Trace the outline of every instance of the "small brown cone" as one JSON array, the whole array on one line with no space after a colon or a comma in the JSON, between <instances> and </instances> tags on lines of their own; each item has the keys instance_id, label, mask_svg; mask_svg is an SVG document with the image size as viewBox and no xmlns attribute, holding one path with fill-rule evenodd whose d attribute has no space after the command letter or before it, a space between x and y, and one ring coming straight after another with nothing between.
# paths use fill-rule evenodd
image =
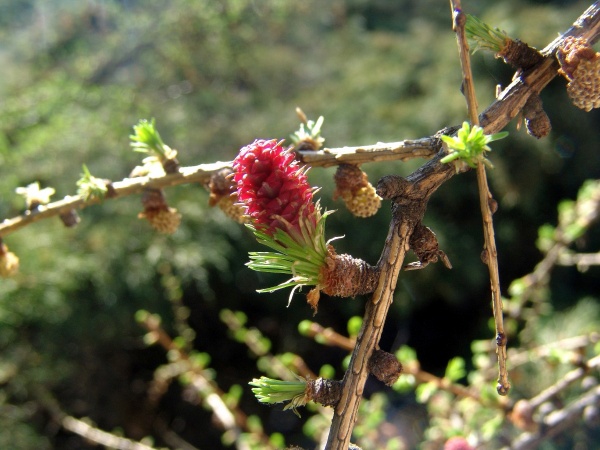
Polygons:
<instances>
[{"instance_id":1,"label":"small brown cone","mask_svg":"<svg viewBox=\"0 0 600 450\"><path fill-rule=\"evenodd\" d=\"M339 165L334 178L336 185L336 189L334 193L334 199L341 197L349 211L355 216L364 218L369 217L375 214L381 206L381 199L377 194L375 189L370 183L366 174L358 166L347 164Z\"/></svg>"},{"instance_id":2,"label":"small brown cone","mask_svg":"<svg viewBox=\"0 0 600 450\"><path fill-rule=\"evenodd\" d=\"M567 90L568 94L575 106L586 111L600 107L600 53L596 52L589 44L587 40L582 38L568 37L557 52L557 58L561 67L558 72L565 77L569 82L567 86Z\"/></svg>"},{"instance_id":3,"label":"small brown cone","mask_svg":"<svg viewBox=\"0 0 600 450\"><path fill-rule=\"evenodd\" d=\"M142 195L142 203L144 207L144 211L137 216L140 218L145 218L151 225L154 229L164 234L173 234L178 228L181 222L181 214L174 208L168 207L164 193L161 189L147 188Z\"/></svg>"},{"instance_id":4,"label":"small brown cone","mask_svg":"<svg viewBox=\"0 0 600 450\"><path fill-rule=\"evenodd\" d=\"M600 108L600 58L596 58L592 60L584 60L580 61L574 73L573 80L568 83L567 88L567 92L572 101L575 106L588 112L595 108Z\"/></svg>"},{"instance_id":5,"label":"small brown cone","mask_svg":"<svg viewBox=\"0 0 600 450\"><path fill-rule=\"evenodd\" d=\"M372 216L377 213L377 212L381 206L381 199L377 194L375 189L369 182L368 185L361 188L348 197L344 196L342 197L345 202L347 207L352 214L358 217L364 218Z\"/></svg>"},{"instance_id":6,"label":"small brown cone","mask_svg":"<svg viewBox=\"0 0 600 450\"><path fill-rule=\"evenodd\" d=\"M165 234L173 234L178 228L181 222L181 214L174 208L169 207L166 209L147 209L143 212L139 214L138 218L145 218L156 231Z\"/></svg>"}]
</instances>

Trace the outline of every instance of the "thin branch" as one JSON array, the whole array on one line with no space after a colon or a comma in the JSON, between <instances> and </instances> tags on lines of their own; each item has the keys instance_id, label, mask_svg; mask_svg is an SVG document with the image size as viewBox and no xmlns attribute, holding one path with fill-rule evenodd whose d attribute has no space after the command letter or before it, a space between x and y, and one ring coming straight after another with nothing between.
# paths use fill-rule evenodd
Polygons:
<instances>
[{"instance_id":1,"label":"thin branch","mask_svg":"<svg viewBox=\"0 0 600 450\"><path fill-rule=\"evenodd\" d=\"M493 311L496 335L496 350L498 362L498 379L497 390L500 395L507 395L510 389L506 361L506 352L507 340L504 328L502 309L502 300L500 287L498 257L492 215L492 204L496 204L489 189L484 163L480 160L477 165L476 170L481 213L482 213L484 237L485 242L483 251L485 256L484 261L488 267L490 279ZM479 125L478 109L469 56L469 49L465 33L466 15L462 12L460 0L450 0L453 14L453 27L457 37L460 58L463 74L463 89L467 102L468 113L472 126Z\"/></svg>"},{"instance_id":2,"label":"thin branch","mask_svg":"<svg viewBox=\"0 0 600 450\"><path fill-rule=\"evenodd\" d=\"M585 271L591 266L600 265L600 253L576 253L564 252L558 256L557 265L566 266L571 266L575 265L581 271Z\"/></svg>"},{"instance_id":3,"label":"thin branch","mask_svg":"<svg viewBox=\"0 0 600 450\"><path fill-rule=\"evenodd\" d=\"M35 394L37 401L49 412L52 419L64 429L78 435L87 440L96 444L110 448L120 450L156 450L155 448L129 439L118 436L102 430L84 421L69 415L62 410L58 402L52 395L52 394L41 386L34 386L32 390Z\"/></svg>"},{"instance_id":4,"label":"thin branch","mask_svg":"<svg viewBox=\"0 0 600 450\"><path fill-rule=\"evenodd\" d=\"M356 340L342 335L330 327L326 328L315 322L311 322L310 327L305 331L306 336L313 339L318 343L334 347L337 347L348 351L352 351L356 343Z\"/></svg>"},{"instance_id":5,"label":"thin branch","mask_svg":"<svg viewBox=\"0 0 600 450\"><path fill-rule=\"evenodd\" d=\"M299 151L298 154L301 161L315 167L326 167L343 163L360 164L367 162L398 160L405 161L412 158L431 158L439 149L439 139L435 136L414 140L408 140L392 143L381 143L364 146L335 148L318 151ZM142 193L146 188L160 189L184 184L197 183L205 185L210 181L211 176L223 169L231 168L231 162L222 162L218 162L180 168L176 173L153 177L141 177L129 178L111 183L111 195L107 196L104 200L119 198ZM101 203L103 200L96 198L85 199L79 195L72 195L46 205L41 205L33 212L29 211L0 223L0 237L6 236L17 231L22 228L35 222Z\"/></svg>"},{"instance_id":6,"label":"thin branch","mask_svg":"<svg viewBox=\"0 0 600 450\"><path fill-rule=\"evenodd\" d=\"M338 165L343 163L357 165L365 163L387 161L405 161L415 158L431 158L437 153L440 147L439 139L435 136L412 140L404 140L399 142L389 143L379 143L372 145L359 146L355 147L327 148L317 151L306 150L297 152L301 161L313 167L328 167Z\"/></svg>"},{"instance_id":7,"label":"thin branch","mask_svg":"<svg viewBox=\"0 0 600 450\"><path fill-rule=\"evenodd\" d=\"M564 375L563 377L554 384L543 391L528 401L533 408L536 408L556 396L561 392L568 388L570 385L586 376L591 370L600 366L600 356L596 356L588 361L585 365L585 367L580 367L573 370Z\"/></svg>"},{"instance_id":8,"label":"thin branch","mask_svg":"<svg viewBox=\"0 0 600 450\"><path fill-rule=\"evenodd\" d=\"M180 168L178 172L160 177L143 177L127 178L121 181L112 183L110 198L118 198L141 193L148 188L160 189L177 185L193 183L207 184L211 176L223 168L230 167L231 162L218 162L210 164L203 164L195 166ZM44 205L40 205L34 212L27 212L11 219L7 219L0 223L0 237L10 234L32 223L68 212L75 209L80 209L103 202L101 199L93 198L86 201L81 195L68 196L61 200Z\"/></svg>"},{"instance_id":9,"label":"thin branch","mask_svg":"<svg viewBox=\"0 0 600 450\"><path fill-rule=\"evenodd\" d=\"M544 418L540 431L533 433L525 433L518 439L513 442L511 446L502 450L526 450L539 448L539 444L565 430L576 421L580 420L584 409L589 406L597 406L600 402L600 385L588 391L564 408L553 412Z\"/></svg>"},{"instance_id":10,"label":"thin branch","mask_svg":"<svg viewBox=\"0 0 600 450\"><path fill-rule=\"evenodd\" d=\"M524 304L539 287L548 283L550 273L555 265L561 264L564 257L568 257L568 248L576 239L576 235L567 233L567 228L573 223L562 223L559 219L559 223L555 231L554 238L555 242L546 253L544 257L535 267L533 271L521 278L524 284L524 290L519 295L521 304ZM575 220L578 227L586 230L600 218L600 195L587 199L583 199L578 198L574 209L579 213ZM584 208L581 204L585 204Z\"/></svg>"},{"instance_id":11,"label":"thin branch","mask_svg":"<svg viewBox=\"0 0 600 450\"><path fill-rule=\"evenodd\" d=\"M191 375L191 384L209 407L224 429L234 434L237 438L242 432L242 430L251 431L248 425L247 417L244 412L237 408L232 409L224 402L223 398L225 394L215 383L200 370L196 369L189 356L182 349L177 346L166 332L160 325L159 321L149 315L139 322L152 334L155 341L165 349L173 354L177 360L185 363L188 369L187 373ZM264 433L259 432L258 436L261 442L262 448L268 449L272 448L268 438ZM252 430L253 434L258 431Z\"/></svg>"},{"instance_id":12,"label":"thin branch","mask_svg":"<svg viewBox=\"0 0 600 450\"><path fill-rule=\"evenodd\" d=\"M516 352L510 354L511 366L515 367L530 362L536 358L544 358L550 356L553 350L556 349L578 351L588 346L600 342L600 333L596 332L592 332L588 334L566 338L552 343L543 345L524 351L518 353Z\"/></svg>"},{"instance_id":13,"label":"thin branch","mask_svg":"<svg viewBox=\"0 0 600 450\"><path fill-rule=\"evenodd\" d=\"M421 369L420 364L407 364L403 363L403 374L413 376L418 384L429 383L435 384L438 388L451 393L458 397L466 397L474 399L479 403L484 404L483 398L467 387L452 382L446 378L442 378ZM307 333L307 336L312 338L319 344L333 346L349 351L353 350L357 340L341 335L331 328L325 328L316 323L312 323L310 328ZM508 407L508 403L503 399L497 405L504 410Z\"/></svg>"},{"instance_id":14,"label":"thin branch","mask_svg":"<svg viewBox=\"0 0 600 450\"><path fill-rule=\"evenodd\" d=\"M505 127L513 118L517 117L529 99L531 95L540 93L553 78L557 76L559 65L554 55L568 37L572 36L585 38L592 45L600 38L600 2L594 2L574 23L572 27L539 52L546 57L543 61L523 72L519 70L515 75L512 83L498 95L497 99L484 111L479 116L480 124L487 134L497 133Z\"/></svg>"},{"instance_id":15,"label":"thin branch","mask_svg":"<svg viewBox=\"0 0 600 450\"><path fill-rule=\"evenodd\" d=\"M377 192L382 198L392 200L392 220L387 238L378 265L381 272L378 283L370 301L367 303L362 326L347 369L343 381L341 398L335 408L326 449L331 450L347 450L349 445L353 428L356 421L358 408L369 371L368 362L373 352L378 345L389 308L393 300L393 296L401 268L410 245L410 238L416 225L421 222L429 198L441 185L455 174L454 166L439 164L439 155L405 179L400 177L392 176L383 177L378 184Z\"/></svg>"}]
</instances>

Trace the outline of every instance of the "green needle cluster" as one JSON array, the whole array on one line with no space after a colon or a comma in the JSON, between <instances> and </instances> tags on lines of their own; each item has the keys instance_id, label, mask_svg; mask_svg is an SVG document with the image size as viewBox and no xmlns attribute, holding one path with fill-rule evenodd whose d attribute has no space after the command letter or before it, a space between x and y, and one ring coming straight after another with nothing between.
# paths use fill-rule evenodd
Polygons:
<instances>
[{"instance_id":1,"label":"green needle cluster","mask_svg":"<svg viewBox=\"0 0 600 450\"><path fill-rule=\"evenodd\" d=\"M484 157L485 152L492 150L487 144L493 141L501 139L507 136L509 132L502 132L491 135L484 134L484 129L475 124L472 128L469 123L465 121L455 137L446 136L446 135L441 136L442 140L447 144L450 151L448 155L441 159L441 163L448 163L457 160L464 162L470 167L475 169L480 161L491 167L493 167L490 161ZM457 166L457 172L460 167Z\"/></svg>"}]
</instances>

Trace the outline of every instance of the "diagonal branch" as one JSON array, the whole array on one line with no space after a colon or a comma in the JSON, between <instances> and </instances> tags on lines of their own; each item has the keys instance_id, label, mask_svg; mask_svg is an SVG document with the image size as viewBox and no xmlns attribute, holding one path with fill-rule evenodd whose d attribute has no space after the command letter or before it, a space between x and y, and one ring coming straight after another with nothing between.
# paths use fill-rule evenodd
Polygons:
<instances>
[{"instance_id":1,"label":"diagonal branch","mask_svg":"<svg viewBox=\"0 0 600 450\"><path fill-rule=\"evenodd\" d=\"M358 407L368 373L367 362L373 351L377 346L391 301L399 272L407 250L412 231L424 213L429 196L444 182L452 176L452 171L440 179L437 175L441 174L439 160L436 158L426 164L406 179L404 183L405 194L419 192L428 193L421 197L421 204L410 204L410 194L403 200L402 195L390 195L386 192L380 192L387 179L395 177L383 177L378 186L378 194L385 198L390 198L394 201L392 221L379 264L381 268L380 280L371 300L366 307L363 323L349 366L344 378L341 399L335 410L326 447L329 450L346 450L349 445L353 426L355 422ZM550 56L568 35L575 33L586 36L591 43L596 40L600 31L600 8L597 2L588 9L568 32L555 41L545 50L548 57L522 75L518 73L515 80L481 116L481 123L488 134L500 131L518 114L532 94L538 93L556 76L557 64ZM408 199L409 203L399 208ZM433 180L428 190L427 184Z\"/></svg>"}]
</instances>

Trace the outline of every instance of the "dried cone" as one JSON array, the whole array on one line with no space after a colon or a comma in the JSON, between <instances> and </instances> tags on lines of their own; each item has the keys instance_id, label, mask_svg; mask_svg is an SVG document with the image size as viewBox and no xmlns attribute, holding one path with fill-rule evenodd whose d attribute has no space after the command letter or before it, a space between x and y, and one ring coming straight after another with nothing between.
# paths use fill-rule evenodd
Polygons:
<instances>
[{"instance_id":1,"label":"dried cone","mask_svg":"<svg viewBox=\"0 0 600 450\"><path fill-rule=\"evenodd\" d=\"M18 272L19 266L19 258L13 253L9 251L7 246L0 242L0 277L7 278L13 276Z\"/></svg>"},{"instance_id":2,"label":"dried cone","mask_svg":"<svg viewBox=\"0 0 600 450\"><path fill-rule=\"evenodd\" d=\"M381 199L377 194L375 189L370 183L367 176L359 167L349 164L341 164L336 171L335 177L336 189L334 193L334 199L341 197L349 211L355 216L364 218L369 217L375 214L381 206Z\"/></svg>"},{"instance_id":3,"label":"dried cone","mask_svg":"<svg viewBox=\"0 0 600 450\"><path fill-rule=\"evenodd\" d=\"M163 234L173 234L178 228L181 222L181 216L176 209L168 206L162 190L158 189L146 189L143 194L142 198L142 202L144 206L144 211L137 216L140 218L145 218L151 225L154 229Z\"/></svg>"},{"instance_id":4,"label":"dried cone","mask_svg":"<svg viewBox=\"0 0 600 450\"><path fill-rule=\"evenodd\" d=\"M164 234L172 234L178 229L181 222L181 214L174 208L169 207L166 209L153 209L145 211L138 216L141 218L145 218L151 225L157 231Z\"/></svg>"},{"instance_id":5,"label":"dried cone","mask_svg":"<svg viewBox=\"0 0 600 450\"><path fill-rule=\"evenodd\" d=\"M581 38L569 37L557 52L557 57L561 67L559 71L569 82L567 86L567 90L568 94L575 106L586 111L600 107L600 53L594 51L586 39Z\"/></svg>"}]
</instances>

